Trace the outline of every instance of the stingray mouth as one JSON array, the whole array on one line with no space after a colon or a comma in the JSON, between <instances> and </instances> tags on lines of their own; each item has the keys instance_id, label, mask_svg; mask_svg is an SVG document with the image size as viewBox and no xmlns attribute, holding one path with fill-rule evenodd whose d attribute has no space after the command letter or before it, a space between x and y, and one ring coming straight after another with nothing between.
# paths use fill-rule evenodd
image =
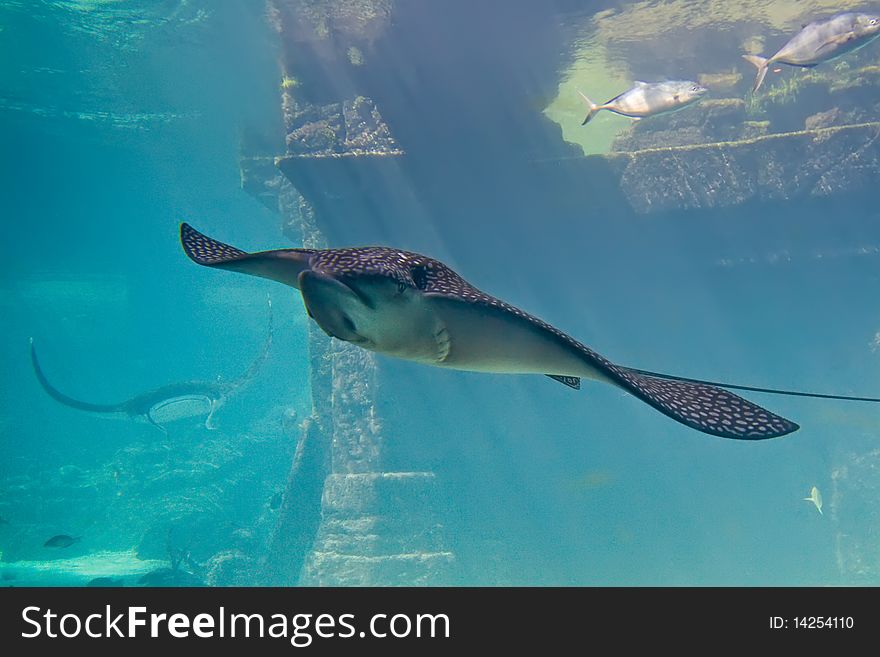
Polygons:
<instances>
[{"instance_id":1,"label":"stingray mouth","mask_svg":"<svg viewBox=\"0 0 880 657\"><path fill-rule=\"evenodd\" d=\"M353 320L346 314L342 311L338 311L329 316L326 314L319 323L327 334L337 339L347 342L362 346L368 343L369 339L358 333L357 327Z\"/></svg>"},{"instance_id":2,"label":"stingray mouth","mask_svg":"<svg viewBox=\"0 0 880 657\"><path fill-rule=\"evenodd\" d=\"M363 276L341 276L335 277L335 280L351 291L366 308L373 310L376 308L378 300L396 290L396 283L389 282L389 279L381 276L375 276L365 275Z\"/></svg>"},{"instance_id":3,"label":"stingray mouth","mask_svg":"<svg viewBox=\"0 0 880 657\"><path fill-rule=\"evenodd\" d=\"M375 298L370 293L369 283L362 286L359 277L343 276L336 276L322 272L305 272L300 278L302 296L309 314L329 336L364 347L372 342L363 333L361 323L369 325L371 316L375 311Z\"/></svg>"},{"instance_id":4,"label":"stingray mouth","mask_svg":"<svg viewBox=\"0 0 880 657\"><path fill-rule=\"evenodd\" d=\"M336 313L336 317L332 324L331 330L328 331L333 337L348 342L361 346L366 345L371 341L360 333L359 333L357 325L353 319L345 312L340 309Z\"/></svg>"},{"instance_id":5,"label":"stingray mouth","mask_svg":"<svg viewBox=\"0 0 880 657\"><path fill-rule=\"evenodd\" d=\"M368 343L369 339L358 333L357 328L353 321L348 316L342 315L342 321L346 331L346 336L342 337L336 336L340 339L359 345L363 345Z\"/></svg>"}]
</instances>

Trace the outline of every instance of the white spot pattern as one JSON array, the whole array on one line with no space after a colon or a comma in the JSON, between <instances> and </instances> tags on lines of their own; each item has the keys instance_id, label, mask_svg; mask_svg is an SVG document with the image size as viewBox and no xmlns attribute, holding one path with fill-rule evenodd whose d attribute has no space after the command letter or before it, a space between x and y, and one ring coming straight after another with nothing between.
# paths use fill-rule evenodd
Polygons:
<instances>
[{"instance_id":1,"label":"white spot pattern","mask_svg":"<svg viewBox=\"0 0 880 657\"><path fill-rule=\"evenodd\" d=\"M503 301L478 290L443 263L420 254L383 247L356 247L324 250L296 249L289 250L310 254L310 268L341 278L372 276L389 278L400 284L431 294L446 296L476 305L503 311L529 322L552 335L562 343L576 350L595 368L603 372L629 392L668 416L694 429L721 437L739 439L763 439L781 436L797 430L798 425L719 387L683 381L663 379L639 373L616 365L557 328ZM180 236L188 256L199 264L214 265L247 257L247 253L210 239L183 223Z\"/></svg>"}]
</instances>

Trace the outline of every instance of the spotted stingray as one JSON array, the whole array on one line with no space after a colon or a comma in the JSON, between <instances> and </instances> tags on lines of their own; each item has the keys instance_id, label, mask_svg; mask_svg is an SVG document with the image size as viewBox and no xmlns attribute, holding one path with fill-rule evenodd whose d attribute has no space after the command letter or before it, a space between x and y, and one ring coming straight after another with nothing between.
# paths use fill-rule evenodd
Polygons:
<instances>
[{"instance_id":1,"label":"spotted stingray","mask_svg":"<svg viewBox=\"0 0 880 657\"><path fill-rule=\"evenodd\" d=\"M467 371L519 374L545 374L571 387L579 389L582 376L615 385L682 424L702 432L726 438L752 440L778 437L798 430L798 425L717 386L652 374L616 365L555 327L475 288L443 263L420 254L384 247L321 249L294 248L249 253L209 238L185 223L181 225L181 241L186 254L198 264L271 279L300 289L307 312L328 335L376 352L429 365Z\"/></svg>"}]
</instances>

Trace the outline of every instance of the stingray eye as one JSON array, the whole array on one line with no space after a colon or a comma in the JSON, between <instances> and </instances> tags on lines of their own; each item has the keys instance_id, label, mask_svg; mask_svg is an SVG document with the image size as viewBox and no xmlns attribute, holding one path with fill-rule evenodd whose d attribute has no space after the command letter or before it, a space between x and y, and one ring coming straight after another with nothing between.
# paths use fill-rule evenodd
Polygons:
<instances>
[{"instance_id":1,"label":"stingray eye","mask_svg":"<svg viewBox=\"0 0 880 657\"><path fill-rule=\"evenodd\" d=\"M427 272L424 266L418 265L411 268L411 276L416 287L420 290L425 290L427 287L428 279Z\"/></svg>"},{"instance_id":2,"label":"stingray eye","mask_svg":"<svg viewBox=\"0 0 880 657\"><path fill-rule=\"evenodd\" d=\"M397 286L398 292L399 294L403 294L407 287L407 285L403 282L398 282Z\"/></svg>"},{"instance_id":3,"label":"stingray eye","mask_svg":"<svg viewBox=\"0 0 880 657\"><path fill-rule=\"evenodd\" d=\"M869 24L871 25L875 25L878 23L878 19L874 18L872 19L870 19Z\"/></svg>"}]
</instances>

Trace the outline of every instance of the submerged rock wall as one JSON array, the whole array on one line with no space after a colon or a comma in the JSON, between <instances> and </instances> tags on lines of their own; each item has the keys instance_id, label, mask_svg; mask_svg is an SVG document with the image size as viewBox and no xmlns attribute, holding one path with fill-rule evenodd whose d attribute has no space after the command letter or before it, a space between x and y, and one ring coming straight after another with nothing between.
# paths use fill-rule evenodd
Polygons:
<instances>
[{"instance_id":1,"label":"submerged rock wall","mask_svg":"<svg viewBox=\"0 0 880 657\"><path fill-rule=\"evenodd\" d=\"M865 191L880 177L880 121L858 124L803 130L788 133L763 135L742 140L681 146L661 146L603 156L591 156L599 167L607 168L619 181L620 188L634 211L643 214L660 211L724 208L752 201L775 201Z\"/></svg>"},{"instance_id":2,"label":"submerged rock wall","mask_svg":"<svg viewBox=\"0 0 880 657\"><path fill-rule=\"evenodd\" d=\"M652 72L670 62L713 90L710 98L679 113L625 126L602 155L583 156L562 139L563 128L545 118L540 109L528 110L526 95L541 96L534 88L524 91L522 70L536 59L533 48L548 51L538 20L528 23L537 37L506 56L484 52L476 39L467 42L469 57L489 62L493 79L478 79L471 68L434 65L399 24L418 34L419 22L399 20L402 2L331 2L316 15L313 4L278 0L270 4L284 44L280 80L285 137L284 147L268 155L297 193L281 215L286 234L306 245L362 243L380 236L411 245L441 234L432 244L454 243L457 257L475 263L474 252L495 237L496 226L486 217L502 217L504 230L547 251L559 248L571 221L589 212L612 223L639 226L647 214L673 222L681 209L709 218L726 215L722 210L746 203L752 207L871 191L880 173L880 107L873 98L878 72L867 49L854 61L808 72L790 71L768 81L758 96L747 95L753 73L738 57L756 34L767 32L768 16L728 32L722 53L710 35L684 54L677 39L667 39L670 57L651 57ZM443 529L443 514L437 502L444 483L430 472L386 472L388 440L395 428L376 413L377 394L389 398L393 391L378 390L383 365L365 352L329 340L313 327L311 343L316 425L327 451L323 466L310 474L310 523L279 522L278 534L303 532L294 559L280 541L275 549L291 570L290 581L318 585L448 583L457 566ZM874 573L871 539L840 506L838 559L842 573ZM476 9L451 1L443 10L455 19L432 32L435 60L455 59L450 26L475 32L486 25ZM712 22L711 15L685 2L636 4L639 11L679 11ZM592 140L600 119L581 129L581 102L572 91L572 112L559 114ZM806 11L835 9L830 0L797 7L774 30L795 30L794 19ZM606 37L636 14L599 14L594 19ZM874 493L838 475L838 489L847 487L851 510ZM655 56L651 35L639 34L627 46ZM615 39L603 39L603 53L616 57ZM635 20L635 24L656 36L657 22ZM867 473L867 463L851 464L848 472ZM690 19L683 18L679 31L694 34ZM274 184L254 184L258 197ZM744 21L741 7L727 23ZM529 69L533 79L558 81ZM544 11L556 23L558 8ZM572 43L581 35L565 33Z\"/></svg>"},{"instance_id":3,"label":"submerged rock wall","mask_svg":"<svg viewBox=\"0 0 880 657\"><path fill-rule=\"evenodd\" d=\"M829 505L831 519L835 527L834 547L838 568L844 584L849 585L874 584L880 577L880 449L871 449L863 452L851 452L841 455L831 473L832 493Z\"/></svg>"},{"instance_id":4,"label":"submerged rock wall","mask_svg":"<svg viewBox=\"0 0 880 657\"><path fill-rule=\"evenodd\" d=\"M371 353L326 336L316 325L310 323L309 356L313 412L303 425L275 528L264 563L262 580L267 584L338 585L446 584L454 557L445 547L435 476L429 472L384 472L383 422L376 410L378 364ZM308 66L295 67L290 52L305 52L332 59L342 50L350 66L362 65L361 45L380 35L391 12L391 1L292 2L277 0L268 4L270 18L283 39L285 54L281 59L280 92L285 138L280 152L243 152L241 159L242 187L268 207L278 212L283 232L295 242L311 248L327 247L322 215L288 179L288 166L307 168L315 161L356 159L363 162L403 154L374 101L354 93L331 99L308 98Z\"/></svg>"},{"instance_id":5,"label":"submerged rock wall","mask_svg":"<svg viewBox=\"0 0 880 657\"><path fill-rule=\"evenodd\" d=\"M328 337L315 325L311 325L309 338L311 382L314 412L304 426L266 563L266 581L273 583L312 585L389 585L442 584L447 582L454 557L445 547L435 479L431 472L386 472L383 468L383 423L376 410L376 359L370 352ZM302 211L306 206L289 183L283 183L282 224L302 230L303 242L318 247L322 242L313 213Z\"/></svg>"}]
</instances>

